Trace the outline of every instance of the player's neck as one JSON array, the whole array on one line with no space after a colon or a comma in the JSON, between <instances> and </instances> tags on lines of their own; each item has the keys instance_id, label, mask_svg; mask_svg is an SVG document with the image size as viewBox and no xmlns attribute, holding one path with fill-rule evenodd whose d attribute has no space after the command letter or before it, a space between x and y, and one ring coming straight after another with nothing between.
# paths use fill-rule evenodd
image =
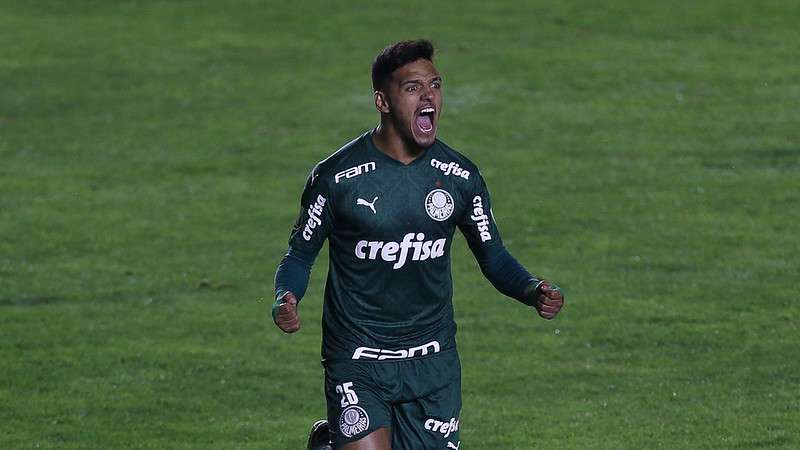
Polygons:
<instances>
[{"instance_id":1,"label":"player's neck","mask_svg":"<svg viewBox=\"0 0 800 450\"><path fill-rule=\"evenodd\" d=\"M424 153L425 149L410 145L406 142L393 126L382 123L375 129L373 136L373 141L378 150L384 153L388 156L404 164L409 164L419 157Z\"/></svg>"}]
</instances>

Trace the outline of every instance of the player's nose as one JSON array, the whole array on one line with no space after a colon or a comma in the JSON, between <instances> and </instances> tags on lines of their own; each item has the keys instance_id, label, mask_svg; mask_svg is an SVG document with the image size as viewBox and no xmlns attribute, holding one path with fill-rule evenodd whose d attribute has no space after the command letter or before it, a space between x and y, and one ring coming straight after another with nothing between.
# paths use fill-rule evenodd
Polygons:
<instances>
[{"instance_id":1,"label":"player's nose","mask_svg":"<svg viewBox=\"0 0 800 450\"><path fill-rule=\"evenodd\" d=\"M425 86L427 87L423 87L421 94L421 100L430 101L433 99L433 89L429 86Z\"/></svg>"}]
</instances>

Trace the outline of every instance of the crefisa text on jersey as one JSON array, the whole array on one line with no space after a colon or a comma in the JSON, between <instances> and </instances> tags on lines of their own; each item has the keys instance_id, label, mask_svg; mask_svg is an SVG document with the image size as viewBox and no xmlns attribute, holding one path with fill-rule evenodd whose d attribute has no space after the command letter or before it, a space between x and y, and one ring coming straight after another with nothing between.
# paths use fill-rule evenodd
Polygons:
<instances>
[{"instance_id":1,"label":"crefisa text on jersey","mask_svg":"<svg viewBox=\"0 0 800 450\"><path fill-rule=\"evenodd\" d=\"M376 163L372 161L365 163L346 169L335 174L335 184L338 184L342 178L349 179L376 169Z\"/></svg>"},{"instance_id":2,"label":"crefisa text on jersey","mask_svg":"<svg viewBox=\"0 0 800 450\"><path fill-rule=\"evenodd\" d=\"M359 241L355 247L355 256L361 259L377 260L379 256L383 261L394 262L393 269L398 269L404 266L407 260L409 249L414 249L411 259L414 261L423 261L429 258L434 259L444 255L446 242L446 238L426 241L424 233L407 233L401 242L368 241L364 240ZM366 252L369 247L369 253ZM396 254L400 252L399 256Z\"/></svg>"},{"instance_id":3,"label":"crefisa text on jersey","mask_svg":"<svg viewBox=\"0 0 800 450\"><path fill-rule=\"evenodd\" d=\"M483 242L493 239L489 231L489 218L484 211L481 196L475 196L473 199L473 214L470 218L476 222L482 243Z\"/></svg>"},{"instance_id":4,"label":"crefisa text on jersey","mask_svg":"<svg viewBox=\"0 0 800 450\"><path fill-rule=\"evenodd\" d=\"M321 216L323 208L326 202L326 198L319 194L315 202L315 203L308 208L308 219L302 234L305 241L310 241L315 227L322 224Z\"/></svg>"},{"instance_id":5,"label":"crefisa text on jersey","mask_svg":"<svg viewBox=\"0 0 800 450\"><path fill-rule=\"evenodd\" d=\"M439 169L446 175L452 174L468 180L471 172L460 168L459 164L455 162L451 162L447 163L439 161L435 159L431 159L431 166Z\"/></svg>"}]
</instances>

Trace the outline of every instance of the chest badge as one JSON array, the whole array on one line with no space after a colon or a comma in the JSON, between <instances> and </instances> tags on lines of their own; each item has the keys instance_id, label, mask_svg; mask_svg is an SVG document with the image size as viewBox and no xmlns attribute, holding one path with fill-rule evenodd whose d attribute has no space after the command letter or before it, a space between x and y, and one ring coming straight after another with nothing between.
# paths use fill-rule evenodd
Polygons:
<instances>
[{"instance_id":1,"label":"chest badge","mask_svg":"<svg viewBox=\"0 0 800 450\"><path fill-rule=\"evenodd\" d=\"M434 189L425 197L425 209L430 218L437 221L445 221L451 216L454 210L454 202L452 196L446 191L442 189Z\"/></svg>"}]
</instances>

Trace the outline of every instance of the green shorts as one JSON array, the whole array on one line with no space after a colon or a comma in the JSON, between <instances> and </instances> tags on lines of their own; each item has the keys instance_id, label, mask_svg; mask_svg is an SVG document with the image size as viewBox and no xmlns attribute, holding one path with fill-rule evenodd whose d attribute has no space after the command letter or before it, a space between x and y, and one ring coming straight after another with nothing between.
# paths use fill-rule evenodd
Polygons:
<instances>
[{"instance_id":1,"label":"green shorts","mask_svg":"<svg viewBox=\"0 0 800 450\"><path fill-rule=\"evenodd\" d=\"M386 427L391 429L393 450L413 450L458 448L460 444L459 435L459 418L461 407L460 363L457 352L452 350L418 358L377 362L346 360L324 362L325 372L325 387L328 419L335 448L362 438L379 428Z\"/></svg>"}]
</instances>

